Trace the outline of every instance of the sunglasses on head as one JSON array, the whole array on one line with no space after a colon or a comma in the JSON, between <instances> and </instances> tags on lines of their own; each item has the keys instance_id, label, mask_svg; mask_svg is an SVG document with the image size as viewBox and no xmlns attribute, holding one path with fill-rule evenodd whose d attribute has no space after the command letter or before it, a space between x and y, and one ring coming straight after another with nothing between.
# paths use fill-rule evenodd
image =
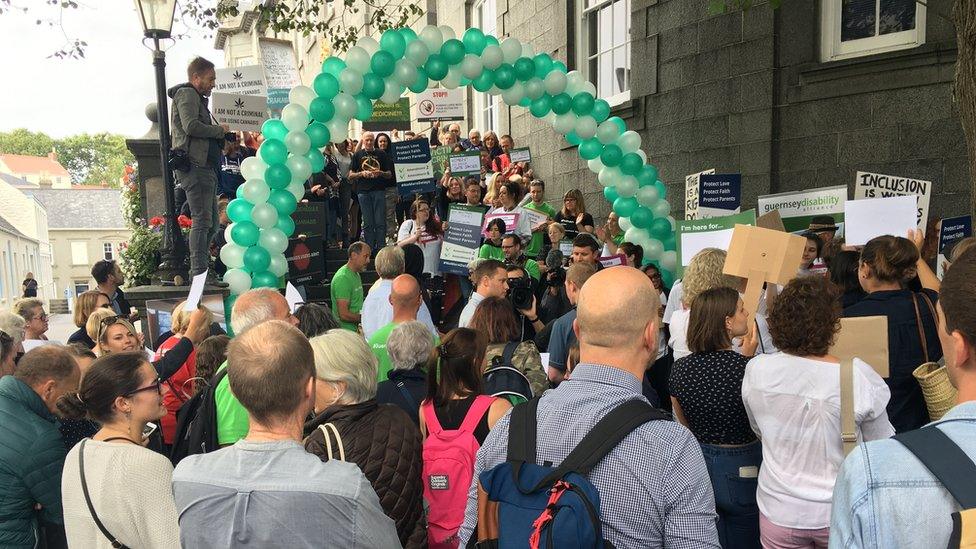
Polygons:
<instances>
[{"instance_id":1,"label":"sunglasses on head","mask_svg":"<svg viewBox=\"0 0 976 549\"><path fill-rule=\"evenodd\" d=\"M115 324L121 320L121 315L117 315L103 318L100 322L96 340L100 341L104 330L108 327Z\"/></svg>"},{"instance_id":2,"label":"sunglasses on head","mask_svg":"<svg viewBox=\"0 0 976 549\"><path fill-rule=\"evenodd\" d=\"M160 378L157 377L154 383L145 387L142 387L130 392L126 393L121 396L126 397L130 397L135 395L141 392L147 392L145 391L155 390L158 394L162 394L162 390L161 386L163 382Z\"/></svg>"}]
</instances>

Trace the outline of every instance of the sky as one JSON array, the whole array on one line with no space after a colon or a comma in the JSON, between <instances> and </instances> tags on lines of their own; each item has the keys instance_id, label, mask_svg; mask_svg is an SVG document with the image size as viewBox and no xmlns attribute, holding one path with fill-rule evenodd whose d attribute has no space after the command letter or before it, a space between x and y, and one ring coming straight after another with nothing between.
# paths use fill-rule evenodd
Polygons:
<instances>
[{"instance_id":1,"label":"sky","mask_svg":"<svg viewBox=\"0 0 976 549\"><path fill-rule=\"evenodd\" d=\"M82 133L111 132L133 137L144 135L151 125L144 113L146 104L155 101L155 79L150 50L143 46L141 25L133 0L79 0L79 9L64 10L63 23L66 35L87 41L86 58L81 60L48 58L52 53L61 49L66 41L61 28L35 24L37 19L58 18L58 11L37 0L13 0L14 6L32 6L27 13L13 11L0 15L0 65L3 77L0 86L0 131L24 128L58 137ZM185 67L193 57L200 55L214 62L219 69L225 66L223 52L213 48L214 38L197 29L190 36L170 45L166 52L166 87L186 81ZM173 32L185 31L186 27L176 24Z\"/></svg>"}]
</instances>

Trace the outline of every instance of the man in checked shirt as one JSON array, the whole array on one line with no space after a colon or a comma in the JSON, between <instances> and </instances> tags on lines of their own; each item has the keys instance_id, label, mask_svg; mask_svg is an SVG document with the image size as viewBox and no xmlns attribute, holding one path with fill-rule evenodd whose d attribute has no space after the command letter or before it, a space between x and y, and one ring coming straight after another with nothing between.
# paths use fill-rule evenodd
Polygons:
<instances>
[{"instance_id":1,"label":"man in checked shirt","mask_svg":"<svg viewBox=\"0 0 976 549\"><path fill-rule=\"evenodd\" d=\"M623 266L606 269L592 276L583 286L578 300L578 317L574 325L580 344L580 360L570 379L542 396L538 409L537 460L559 464L600 419L619 404L634 399L642 399L641 382L646 365L657 355L659 299L648 278L636 269ZM603 536L618 548L719 548L713 491L698 442L686 428L674 421L651 421L635 429L593 469L588 477L600 493ZM459 534L463 548L477 523L476 487L480 474L506 460L510 413L498 421L478 453L463 526Z\"/></svg>"}]
</instances>

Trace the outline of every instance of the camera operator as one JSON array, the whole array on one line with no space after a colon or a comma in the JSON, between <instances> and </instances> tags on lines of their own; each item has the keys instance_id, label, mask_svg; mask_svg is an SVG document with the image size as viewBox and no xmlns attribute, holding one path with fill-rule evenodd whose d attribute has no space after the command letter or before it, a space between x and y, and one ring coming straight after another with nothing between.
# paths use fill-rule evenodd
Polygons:
<instances>
[{"instance_id":1,"label":"camera operator","mask_svg":"<svg viewBox=\"0 0 976 549\"><path fill-rule=\"evenodd\" d=\"M544 264L544 275L539 290L540 301L539 314L544 323L549 323L569 311L572 307L567 298L564 287L566 275L566 263L567 259L559 249L555 247L547 253ZM561 225L553 225L553 227L561 227Z\"/></svg>"},{"instance_id":2,"label":"camera operator","mask_svg":"<svg viewBox=\"0 0 976 549\"><path fill-rule=\"evenodd\" d=\"M520 341L534 341L536 334L545 328L537 313L537 299L534 291L535 283L527 274L525 269L515 264L506 264L508 280L508 289L506 296L516 312L520 329Z\"/></svg>"},{"instance_id":3,"label":"camera operator","mask_svg":"<svg viewBox=\"0 0 976 549\"><path fill-rule=\"evenodd\" d=\"M541 349L547 349L550 355L548 372L550 380L554 385L559 383L565 375L566 361L570 348L576 341L573 325L577 315L576 307L580 290L589 278L597 272L596 266L589 262L579 262L572 264L566 272L565 289L566 294L572 306L571 310L548 325L541 331L536 339L537 346Z\"/></svg>"}]
</instances>

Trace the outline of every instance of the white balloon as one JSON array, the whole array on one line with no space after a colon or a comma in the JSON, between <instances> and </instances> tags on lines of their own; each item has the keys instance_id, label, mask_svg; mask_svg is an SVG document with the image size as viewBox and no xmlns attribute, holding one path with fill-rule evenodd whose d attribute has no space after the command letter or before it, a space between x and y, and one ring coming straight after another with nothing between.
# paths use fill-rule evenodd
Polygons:
<instances>
[{"instance_id":1,"label":"white balloon","mask_svg":"<svg viewBox=\"0 0 976 549\"><path fill-rule=\"evenodd\" d=\"M420 40L414 40L407 44L405 52L405 58L411 62L415 66L420 66L424 64L428 58L430 53L430 49L422 39Z\"/></svg>"},{"instance_id":2,"label":"white balloon","mask_svg":"<svg viewBox=\"0 0 976 549\"><path fill-rule=\"evenodd\" d=\"M655 217L667 217L670 213L671 207L669 203L665 200L660 200L653 206L652 211Z\"/></svg>"},{"instance_id":3,"label":"white balloon","mask_svg":"<svg viewBox=\"0 0 976 549\"><path fill-rule=\"evenodd\" d=\"M660 265L664 270L669 271L675 271L677 264L677 253L673 249L668 251L664 251L661 255L660 261Z\"/></svg>"},{"instance_id":4,"label":"white balloon","mask_svg":"<svg viewBox=\"0 0 976 549\"><path fill-rule=\"evenodd\" d=\"M551 126L553 125L556 118L555 114L551 112L549 112L541 119L543 122Z\"/></svg>"},{"instance_id":5,"label":"white balloon","mask_svg":"<svg viewBox=\"0 0 976 549\"><path fill-rule=\"evenodd\" d=\"M555 96L565 91L567 82L566 74L554 69L545 78L545 90L551 95Z\"/></svg>"},{"instance_id":6,"label":"white balloon","mask_svg":"<svg viewBox=\"0 0 976 549\"><path fill-rule=\"evenodd\" d=\"M336 116L347 119L353 118L357 112L358 107L355 98L350 94L345 92L341 92L334 98L333 102L335 107Z\"/></svg>"},{"instance_id":7,"label":"white balloon","mask_svg":"<svg viewBox=\"0 0 976 549\"><path fill-rule=\"evenodd\" d=\"M450 68L447 75L441 81L442 86L447 89L455 89L459 87L463 76L458 67L455 66Z\"/></svg>"},{"instance_id":8,"label":"white balloon","mask_svg":"<svg viewBox=\"0 0 976 549\"><path fill-rule=\"evenodd\" d=\"M251 277L247 272L240 268L231 268L223 275L223 281L227 283L231 293L235 295L239 295L250 289L251 285Z\"/></svg>"},{"instance_id":9,"label":"white balloon","mask_svg":"<svg viewBox=\"0 0 976 549\"><path fill-rule=\"evenodd\" d=\"M456 33L452 27L447 25L440 25L439 28L441 32L444 41L452 40L453 39L457 39Z\"/></svg>"},{"instance_id":10,"label":"white balloon","mask_svg":"<svg viewBox=\"0 0 976 549\"><path fill-rule=\"evenodd\" d=\"M403 87L391 80L387 80L385 84L385 91L380 100L385 103L390 104L396 103L399 99L403 91ZM348 117L352 119L352 116Z\"/></svg>"},{"instance_id":11,"label":"white balloon","mask_svg":"<svg viewBox=\"0 0 976 549\"><path fill-rule=\"evenodd\" d=\"M638 183L635 177L627 175L623 175L617 182L615 186L619 197L633 197L636 193L638 189Z\"/></svg>"},{"instance_id":12,"label":"white balloon","mask_svg":"<svg viewBox=\"0 0 976 549\"><path fill-rule=\"evenodd\" d=\"M625 232L633 226L629 219L630 218L618 217L618 224L623 231Z\"/></svg>"},{"instance_id":13,"label":"white balloon","mask_svg":"<svg viewBox=\"0 0 976 549\"><path fill-rule=\"evenodd\" d=\"M277 255L283 253L287 247L288 243L288 239L280 229L273 227L261 231L259 239L259 245L264 248L272 255Z\"/></svg>"},{"instance_id":14,"label":"white balloon","mask_svg":"<svg viewBox=\"0 0 976 549\"><path fill-rule=\"evenodd\" d=\"M265 181L256 178L248 180L238 188L237 195L243 198L249 202L256 205L266 202L270 194L270 189Z\"/></svg>"},{"instance_id":15,"label":"white balloon","mask_svg":"<svg viewBox=\"0 0 976 549\"><path fill-rule=\"evenodd\" d=\"M642 248L644 249L645 257L654 260L660 259L664 253L664 247L661 241L649 236L642 244Z\"/></svg>"},{"instance_id":16,"label":"white balloon","mask_svg":"<svg viewBox=\"0 0 976 549\"><path fill-rule=\"evenodd\" d=\"M305 108L295 103L292 103L285 106L282 110L281 119L286 128L293 131L295 130L304 131L308 124L309 120L308 114Z\"/></svg>"},{"instance_id":17,"label":"white balloon","mask_svg":"<svg viewBox=\"0 0 976 549\"><path fill-rule=\"evenodd\" d=\"M286 258L283 254L272 254L270 264L267 270L278 277L284 276L288 270Z\"/></svg>"},{"instance_id":18,"label":"white balloon","mask_svg":"<svg viewBox=\"0 0 976 549\"><path fill-rule=\"evenodd\" d=\"M651 209L656 204L660 197L658 189L653 185L650 185L639 188L636 194L636 198L641 205Z\"/></svg>"},{"instance_id":19,"label":"white balloon","mask_svg":"<svg viewBox=\"0 0 976 549\"><path fill-rule=\"evenodd\" d=\"M299 201L304 197L305 191L304 181L298 182L293 182L285 189L289 192L295 197L296 201Z\"/></svg>"},{"instance_id":20,"label":"white balloon","mask_svg":"<svg viewBox=\"0 0 976 549\"><path fill-rule=\"evenodd\" d=\"M361 92L363 87L364 82L363 75L355 69L346 67L339 75L340 88L342 91L351 95L355 95Z\"/></svg>"},{"instance_id":21,"label":"white balloon","mask_svg":"<svg viewBox=\"0 0 976 549\"><path fill-rule=\"evenodd\" d=\"M262 178L268 166L256 155L244 159L241 164L240 168L242 174L246 180L258 178Z\"/></svg>"},{"instance_id":22,"label":"white balloon","mask_svg":"<svg viewBox=\"0 0 976 549\"><path fill-rule=\"evenodd\" d=\"M312 169L310 161L303 156L291 155L286 161L286 165L293 175L303 181L309 178L312 173Z\"/></svg>"},{"instance_id":23,"label":"white balloon","mask_svg":"<svg viewBox=\"0 0 976 549\"><path fill-rule=\"evenodd\" d=\"M628 130L621 135L617 140L617 144L621 149L624 154L635 152L640 149L641 142L641 138L639 134L631 130Z\"/></svg>"},{"instance_id":24,"label":"white balloon","mask_svg":"<svg viewBox=\"0 0 976 549\"><path fill-rule=\"evenodd\" d=\"M567 81L567 92L572 96L573 96L582 91L583 84L586 81L581 72L574 70L566 73Z\"/></svg>"},{"instance_id":25,"label":"white balloon","mask_svg":"<svg viewBox=\"0 0 976 549\"><path fill-rule=\"evenodd\" d=\"M615 167L605 167L598 173L598 180L603 187L610 186L615 186L622 177L623 175L619 168Z\"/></svg>"},{"instance_id":26,"label":"white balloon","mask_svg":"<svg viewBox=\"0 0 976 549\"><path fill-rule=\"evenodd\" d=\"M265 203L256 204L252 212L252 220L260 229L267 229L275 226L278 217L277 210L271 204L264 202Z\"/></svg>"},{"instance_id":27,"label":"white balloon","mask_svg":"<svg viewBox=\"0 0 976 549\"><path fill-rule=\"evenodd\" d=\"M577 117L572 113L568 112L561 115L557 115L554 122L553 127L556 132L564 135L574 131L577 125ZM580 137L584 137L581 134Z\"/></svg>"},{"instance_id":28,"label":"white balloon","mask_svg":"<svg viewBox=\"0 0 976 549\"><path fill-rule=\"evenodd\" d=\"M310 87L301 85L291 89L289 93L289 103L296 103L307 109L311 101L316 98L316 94Z\"/></svg>"},{"instance_id":29,"label":"white balloon","mask_svg":"<svg viewBox=\"0 0 976 549\"><path fill-rule=\"evenodd\" d=\"M334 117L326 123L327 129L329 130L331 143L339 143L346 140L348 137L348 120Z\"/></svg>"},{"instance_id":30,"label":"white balloon","mask_svg":"<svg viewBox=\"0 0 976 549\"><path fill-rule=\"evenodd\" d=\"M296 184L303 185L307 179L307 177L302 177L303 174L293 172L290 181L290 185L294 185Z\"/></svg>"},{"instance_id":31,"label":"white balloon","mask_svg":"<svg viewBox=\"0 0 976 549\"><path fill-rule=\"evenodd\" d=\"M536 77L533 77L525 83L526 92L526 96L533 100L537 99L546 93L546 89L542 80Z\"/></svg>"},{"instance_id":32,"label":"white balloon","mask_svg":"<svg viewBox=\"0 0 976 549\"><path fill-rule=\"evenodd\" d=\"M429 52L438 52L443 44L444 38L442 33L439 27L432 25L428 25L423 28L419 34L419 38L427 47Z\"/></svg>"},{"instance_id":33,"label":"white balloon","mask_svg":"<svg viewBox=\"0 0 976 549\"><path fill-rule=\"evenodd\" d=\"M637 155L641 157L643 163L646 164L648 163L648 158L646 154L643 150L638 149L636 152Z\"/></svg>"},{"instance_id":34,"label":"white balloon","mask_svg":"<svg viewBox=\"0 0 976 549\"><path fill-rule=\"evenodd\" d=\"M230 243L234 242L231 236L233 226L237 223L231 223L226 226L224 232L224 236L225 242Z\"/></svg>"},{"instance_id":35,"label":"white balloon","mask_svg":"<svg viewBox=\"0 0 976 549\"><path fill-rule=\"evenodd\" d=\"M522 55L522 45L518 39L510 37L503 40L500 45L503 55L503 59L505 63L514 64L517 59Z\"/></svg>"},{"instance_id":36,"label":"white balloon","mask_svg":"<svg viewBox=\"0 0 976 549\"><path fill-rule=\"evenodd\" d=\"M496 96L500 95L503 91L501 89L494 85L492 85L487 92L487 93L491 95Z\"/></svg>"},{"instance_id":37,"label":"white balloon","mask_svg":"<svg viewBox=\"0 0 976 549\"><path fill-rule=\"evenodd\" d=\"M589 139L595 136L597 131L597 123L591 116L587 115L578 118L575 125L576 126L575 130L578 136L582 139Z\"/></svg>"},{"instance_id":38,"label":"white balloon","mask_svg":"<svg viewBox=\"0 0 976 549\"><path fill-rule=\"evenodd\" d=\"M400 59L396 63L393 75L401 85L406 86L414 84L418 78L418 72L416 67L407 59Z\"/></svg>"},{"instance_id":39,"label":"white balloon","mask_svg":"<svg viewBox=\"0 0 976 549\"><path fill-rule=\"evenodd\" d=\"M531 44L525 43L522 46L522 52L521 56L528 58L533 58L535 54L534 49Z\"/></svg>"},{"instance_id":40,"label":"white balloon","mask_svg":"<svg viewBox=\"0 0 976 549\"><path fill-rule=\"evenodd\" d=\"M222 246L219 252L219 256L224 265L230 269L240 269L243 265L243 257L245 250L244 248L228 241L227 243Z\"/></svg>"},{"instance_id":41,"label":"white balloon","mask_svg":"<svg viewBox=\"0 0 976 549\"><path fill-rule=\"evenodd\" d=\"M521 83L517 82L506 90L502 91L501 95L504 102L508 105L513 106L518 104L525 96L525 88Z\"/></svg>"},{"instance_id":42,"label":"white balloon","mask_svg":"<svg viewBox=\"0 0 976 549\"><path fill-rule=\"evenodd\" d=\"M590 171L596 174L599 174L601 170L605 167L599 157L588 160L587 164Z\"/></svg>"},{"instance_id":43,"label":"white balloon","mask_svg":"<svg viewBox=\"0 0 976 549\"><path fill-rule=\"evenodd\" d=\"M632 226L626 230L624 234L624 241L641 246L645 239L649 236L646 231L635 226ZM625 218L620 218L621 220Z\"/></svg>"},{"instance_id":44,"label":"white balloon","mask_svg":"<svg viewBox=\"0 0 976 549\"><path fill-rule=\"evenodd\" d=\"M367 73L370 69L370 54L363 48L359 46L353 46L346 52L345 61L348 67L362 74Z\"/></svg>"},{"instance_id":45,"label":"white balloon","mask_svg":"<svg viewBox=\"0 0 976 549\"><path fill-rule=\"evenodd\" d=\"M609 120L606 120L600 124L596 133L596 136L602 144L606 145L614 142L619 137L619 128L615 123Z\"/></svg>"},{"instance_id":46,"label":"white balloon","mask_svg":"<svg viewBox=\"0 0 976 549\"><path fill-rule=\"evenodd\" d=\"M378 41L373 38L369 36L364 36L359 38L357 42L357 46L363 49L370 57L379 51L380 47Z\"/></svg>"},{"instance_id":47,"label":"white balloon","mask_svg":"<svg viewBox=\"0 0 976 549\"><path fill-rule=\"evenodd\" d=\"M484 67L493 70L499 67L504 60L504 54L500 46L497 46L493 44L488 44L484 49L481 55L481 57Z\"/></svg>"},{"instance_id":48,"label":"white balloon","mask_svg":"<svg viewBox=\"0 0 976 549\"><path fill-rule=\"evenodd\" d=\"M473 54L466 54L460 64L461 73L464 77L472 80L478 77L483 71L482 61L479 57Z\"/></svg>"},{"instance_id":49,"label":"white balloon","mask_svg":"<svg viewBox=\"0 0 976 549\"><path fill-rule=\"evenodd\" d=\"M303 155L309 152L311 144L309 136L304 131L294 130L288 133L285 138L285 142L286 146L291 153L298 155Z\"/></svg>"},{"instance_id":50,"label":"white balloon","mask_svg":"<svg viewBox=\"0 0 976 549\"><path fill-rule=\"evenodd\" d=\"M581 91L588 93L594 97L594 98L598 98L597 91L595 86L591 81L586 81L583 85Z\"/></svg>"}]
</instances>

